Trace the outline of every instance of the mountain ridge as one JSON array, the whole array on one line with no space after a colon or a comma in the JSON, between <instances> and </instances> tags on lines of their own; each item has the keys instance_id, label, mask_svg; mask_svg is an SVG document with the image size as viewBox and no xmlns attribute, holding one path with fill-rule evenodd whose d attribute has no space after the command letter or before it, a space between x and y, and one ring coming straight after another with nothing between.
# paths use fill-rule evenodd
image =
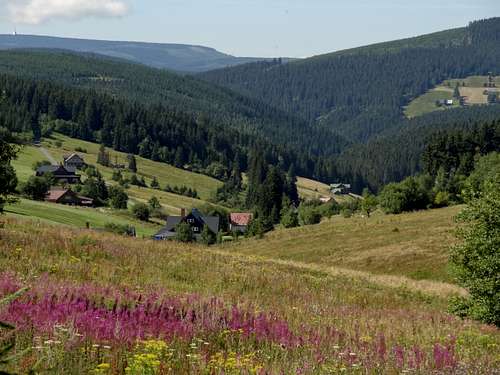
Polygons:
<instances>
[{"instance_id":1,"label":"mountain ridge","mask_svg":"<svg viewBox=\"0 0 500 375\"><path fill-rule=\"evenodd\" d=\"M56 37L54 36L17 34L13 35L5 34L0 34L0 50L23 49L46 49L67 50L75 52L84 52L119 58L153 67L188 73L195 73L247 63L259 61L268 61L273 59L254 57L238 57L218 51L214 48L198 45L171 43L154 43L138 41L119 41Z\"/></svg>"}]
</instances>

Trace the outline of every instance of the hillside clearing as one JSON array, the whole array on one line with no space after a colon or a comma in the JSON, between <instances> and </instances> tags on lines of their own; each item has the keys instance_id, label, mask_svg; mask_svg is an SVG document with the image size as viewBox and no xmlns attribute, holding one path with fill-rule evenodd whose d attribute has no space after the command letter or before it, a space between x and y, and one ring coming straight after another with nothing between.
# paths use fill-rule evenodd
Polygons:
<instances>
[{"instance_id":1,"label":"hillside clearing","mask_svg":"<svg viewBox=\"0 0 500 375\"><path fill-rule=\"evenodd\" d=\"M460 96L465 97L465 103L468 105L484 105L488 104L488 96L484 94L485 89L484 85L489 83L489 76L470 76L465 78L445 80L444 82L420 96L411 101L405 109L405 114L408 118L412 118L420 116L430 112L439 111L460 107L459 99L454 97L454 90L458 84ZM440 100L447 100L450 99L454 100L453 106L437 106L436 102ZM490 89L500 93L500 77L493 77L493 83L497 86Z\"/></svg>"},{"instance_id":2,"label":"hillside clearing","mask_svg":"<svg viewBox=\"0 0 500 375\"><path fill-rule=\"evenodd\" d=\"M48 224L60 226L60 225L77 227L78 228L85 228L88 222L92 228L101 229L107 224L131 225L135 227L139 237L145 236L150 237L158 231L160 226L153 223L146 223L134 220L125 212L118 211L105 208L94 209L90 208L68 206L58 204L20 199L18 203L13 204L6 206L5 211L8 216L38 220Z\"/></svg>"},{"instance_id":3,"label":"hillside clearing","mask_svg":"<svg viewBox=\"0 0 500 375\"><path fill-rule=\"evenodd\" d=\"M338 216L324 221L319 225L286 230L277 230L269 234L262 240L251 240L227 246L227 251L248 255L255 255L275 259L310 264L351 269L378 274L402 276L417 280L431 280L448 282L452 281L447 264L449 246L454 242L454 217L460 211L461 207L448 208L398 215L387 215L377 214L369 218L357 217L345 219Z\"/></svg>"}]
</instances>

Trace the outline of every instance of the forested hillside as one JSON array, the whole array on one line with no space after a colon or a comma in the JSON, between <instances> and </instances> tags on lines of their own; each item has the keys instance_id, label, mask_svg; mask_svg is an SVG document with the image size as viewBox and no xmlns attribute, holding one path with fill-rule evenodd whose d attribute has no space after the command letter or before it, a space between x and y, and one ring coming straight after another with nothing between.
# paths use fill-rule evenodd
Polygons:
<instances>
[{"instance_id":1,"label":"forested hillside","mask_svg":"<svg viewBox=\"0 0 500 375\"><path fill-rule=\"evenodd\" d=\"M452 110L412 120L404 118L404 107L412 100L446 79L466 77L475 74L500 74L500 17L471 23L468 27L395 42L385 43L316 57L281 65L279 61L249 64L202 74L203 79L260 99L321 128L332 130L348 139L354 145L347 148L335 164L340 176L353 183L358 189L367 183L374 191L387 182L398 180L420 169L419 161L426 139L434 130L446 128L461 128L472 122L487 122L499 117L500 110L496 107Z\"/></svg>"},{"instance_id":2,"label":"forested hillside","mask_svg":"<svg viewBox=\"0 0 500 375\"><path fill-rule=\"evenodd\" d=\"M253 61L266 60L258 58L237 57L225 54L211 48L193 45L137 42L125 41L113 41L65 38L31 35L0 35L0 49L41 49L64 50L79 52L94 53L106 56L121 58L153 67L191 73L232 66Z\"/></svg>"},{"instance_id":3,"label":"forested hillside","mask_svg":"<svg viewBox=\"0 0 500 375\"><path fill-rule=\"evenodd\" d=\"M358 51L344 52L325 55L281 65L279 61L250 64L201 74L204 79L259 98L270 104L309 121L327 125L354 141L365 141L401 120L403 107L413 98L423 93L445 79L464 77L473 74L483 74L500 71L500 18L472 23L468 28L457 31L444 33L448 40L435 33L431 38L414 38L415 46L411 48L411 40L406 43L396 42L362 48ZM436 44L420 41L435 38Z\"/></svg>"},{"instance_id":4,"label":"forested hillside","mask_svg":"<svg viewBox=\"0 0 500 375\"><path fill-rule=\"evenodd\" d=\"M122 98L149 105L160 104L174 111L181 111L202 121L211 120L219 124L251 132L261 131L269 138L279 143L283 141L304 146L306 137L310 140L307 147L313 151L324 152L339 151L339 140L326 142L325 137L332 137L331 133L315 133L315 129L304 122L257 100L251 99L227 90L188 76L183 76L119 60L103 58L95 55L80 55L62 52L4 51L0 53L0 72L21 77L33 78L37 80L49 80L72 86L103 91ZM297 135L302 135L302 142L297 141Z\"/></svg>"}]
</instances>

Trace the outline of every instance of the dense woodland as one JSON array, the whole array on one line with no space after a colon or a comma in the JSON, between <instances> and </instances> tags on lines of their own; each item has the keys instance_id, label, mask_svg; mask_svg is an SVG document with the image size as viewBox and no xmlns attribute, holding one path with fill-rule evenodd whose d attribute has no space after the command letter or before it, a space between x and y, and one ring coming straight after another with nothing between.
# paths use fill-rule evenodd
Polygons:
<instances>
[{"instance_id":1,"label":"dense woodland","mask_svg":"<svg viewBox=\"0 0 500 375\"><path fill-rule=\"evenodd\" d=\"M174 111L158 103L150 106L90 90L84 90L46 82L15 78L4 74L0 79L1 94L0 101L0 130L5 138L13 134L32 132L36 140L47 132L56 131L72 137L101 143L117 150L172 164L181 167L209 174L216 174L218 178L224 179L228 178L234 163L238 163L241 170L246 170L248 150L257 143L267 162L288 168L293 162L304 175L314 169L317 159L306 153L295 153L291 147L273 145L262 136L234 128L227 128L207 118L201 120L180 111Z\"/></svg>"},{"instance_id":2,"label":"dense woodland","mask_svg":"<svg viewBox=\"0 0 500 375\"><path fill-rule=\"evenodd\" d=\"M469 27L402 41L392 42L313 58L284 64L279 61L249 64L202 74L203 79L260 99L323 129L333 130L356 145L348 147L336 164L340 177L354 184L358 192L363 184L375 190L391 181L397 181L419 170L420 154L425 143L426 136L436 128L463 127L472 121L481 122L498 118L499 109L466 109L429 115L419 119L407 120L403 113L404 107L412 100L446 79L464 77L475 74L500 74L500 18L471 23Z\"/></svg>"},{"instance_id":3,"label":"dense woodland","mask_svg":"<svg viewBox=\"0 0 500 375\"><path fill-rule=\"evenodd\" d=\"M411 100L445 79L477 74L500 73L499 60L500 22L499 18L472 23L469 27L416 38L371 46L284 64L280 61L251 64L203 74L199 77L182 76L110 58L56 51L0 51L1 97L0 129L3 133L32 131L37 139L47 127L77 138L98 142L113 148L211 175L225 181L230 180L235 163L242 172L248 171L251 151L258 145L267 163L279 166L283 172L293 167L296 174L330 183L338 181L350 182L357 193L368 187L375 192L388 183L401 180L422 170L421 156L430 136L437 131L449 129L462 130L477 124L489 123L500 118L500 106L472 107L433 113L410 120L404 118L403 108ZM232 199L236 196L230 191L221 193L223 199Z\"/></svg>"}]
</instances>

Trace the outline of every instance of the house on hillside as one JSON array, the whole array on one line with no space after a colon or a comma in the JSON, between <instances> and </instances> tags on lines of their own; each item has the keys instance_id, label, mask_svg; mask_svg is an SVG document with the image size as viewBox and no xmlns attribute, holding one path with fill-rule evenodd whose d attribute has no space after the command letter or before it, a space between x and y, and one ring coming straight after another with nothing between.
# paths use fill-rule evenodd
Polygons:
<instances>
[{"instance_id":1,"label":"house on hillside","mask_svg":"<svg viewBox=\"0 0 500 375\"><path fill-rule=\"evenodd\" d=\"M51 188L46 196L45 201L53 203L71 205L90 207L93 206L94 202L93 199L81 196L77 194L70 189L56 188Z\"/></svg>"},{"instance_id":2,"label":"house on hillside","mask_svg":"<svg viewBox=\"0 0 500 375\"><path fill-rule=\"evenodd\" d=\"M80 176L76 174L76 170L74 168L66 167L62 165L45 165L40 167L36 171L36 176L40 177L44 176L48 174L52 174L57 183L62 183L73 184L80 183Z\"/></svg>"},{"instance_id":3,"label":"house on hillside","mask_svg":"<svg viewBox=\"0 0 500 375\"><path fill-rule=\"evenodd\" d=\"M246 233L250 224L251 220L253 219L253 215L250 213L231 213L230 216L230 230L231 232L235 232Z\"/></svg>"},{"instance_id":4,"label":"house on hillside","mask_svg":"<svg viewBox=\"0 0 500 375\"><path fill-rule=\"evenodd\" d=\"M86 165L86 164L83 158L79 155L75 153L72 153L74 154L64 156L63 158L64 162L64 166L67 167L75 169L83 169Z\"/></svg>"},{"instance_id":5,"label":"house on hillside","mask_svg":"<svg viewBox=\"0 0 500 375\"><path fill-rule=\"evenodd\" d=\"M199 240L205 224L214 236L219 232L220 220L218 216L203 216L200 211L196 209L193 209L190 214L186 215L184 208L181 212L181 216L169 216L165 227L156 234L153 238L157 240L162 240L175 239L176 235L176 228L178 224L185 223L189 224L193 233L195 239Z\"/></svg>"},{"instance_id":6,"label":"house on hillside","mask_svg":"<svg viewBox=\"0 0 500 375\"><path fill-rule=\"evenodd\" d=\"M351 193L351 184L337 183L335 184L331 184L330 187L331 192L335 195L347 195Z\"/></svg>"}]
</instances>

